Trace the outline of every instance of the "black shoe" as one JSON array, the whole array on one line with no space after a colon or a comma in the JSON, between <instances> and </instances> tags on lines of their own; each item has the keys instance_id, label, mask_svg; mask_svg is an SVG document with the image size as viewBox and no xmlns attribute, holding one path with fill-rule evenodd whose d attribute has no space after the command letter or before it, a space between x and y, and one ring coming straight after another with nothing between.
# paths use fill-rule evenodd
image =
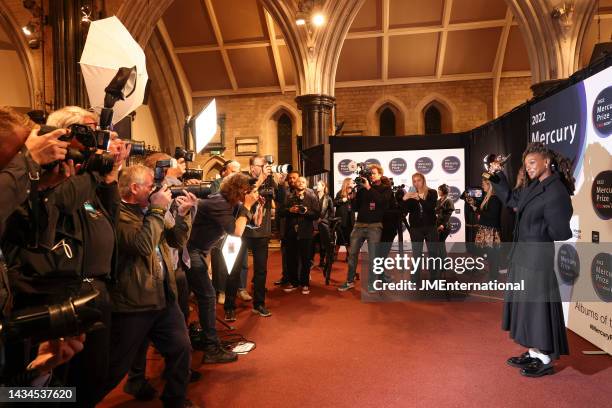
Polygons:
<instances>
[{"instance_id":1,"label":"black shoe","mask_svg":"<svg viewBox=\"0 0 612 408\"><path fill-rule=\"evenodd\" d=\"M276 286L280 286L285 285L289 283L289 281L282 279L275 281L274 284Z\"/></svg>"},{"instance_id":2,"label":"black shoe","mask_svg":"<svg viewBox=\"0 0 612 408\"><path fill-rule=\"evenodd\" d=\"M507 360L507 364L514 367L520 368L524 368L528 366L528 365L536 360L540 361L539 360L530 356L529 352L526 352L517 357L512 357Z\"/></svg>"},{"instance_id":3,"label":"black shoe","mask_svg":"<svg viewBox=\"0 0 612 408\"><path fill-rule=\"evenodd\" d=\"M252 309L252 312L256 314L258 314L263 317L268 317L272 315L263 305L261 305Z\"/></svg>"},{"instance_id":4,"label":"black shoe","mask_svg":"<svg viewBox=\"0 0 612 408\"><path fill-rule=\"evenodd\" d=\"M227 363L236 361L238 359L238 355L231 351L227 351L219 346L215 346L217 347L207 349L203 358L202 363L204 364L208 364Z\"/></svg>"},{"instance_id":5,"label":"black shoe","mask_svg":"<svg viewBox=\"0 0 612 408\"><path fill-rule=\"evenodd\" d=\"M236 321L236 317L235 310L231 309L232 310L226 310L224 320L228 322L231 322Z\"/></svg>"},{"instance_id":6,"label":"black shoe","mask_svg":"<svg viewBox=\"0 0 612 408\"><path fill-rule=\"evenodd\" d=\"M194 370L190 370L190 377L189 382L192 383L199 381L202 377L202 374L199 372Z\"/></svg>"},{"instance_id":7,"label":"black shoe","mask_svg":"<svg viewBox=\"0 0 612 408\"><path fill-rule=\"evenodd\" d=\"M129 381L126 382L123 388L124 392L131 395L136 399L140 401L151 401L157 397L157 392L149 382L146 378L143 382L133 383Z\"/></svg>"},{"instance_id":8,"label":"black shoe","mask_svg":"<svg viewBox=\"0 0 612 408\"><path fill-rule=\"evenodd\" d=\"M541 377L541 376L554 374L554 368L552 362L548 364L544 364L540 359L534 358L535 361L530 363L525 367L520 370L521 375L529 377Z\"/></svg>"}]
</instances>

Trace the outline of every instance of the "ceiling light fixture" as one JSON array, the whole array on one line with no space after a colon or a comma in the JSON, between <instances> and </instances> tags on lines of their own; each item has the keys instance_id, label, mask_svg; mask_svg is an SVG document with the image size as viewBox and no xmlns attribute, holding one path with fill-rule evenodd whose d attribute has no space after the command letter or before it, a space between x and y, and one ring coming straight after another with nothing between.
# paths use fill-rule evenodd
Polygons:
<instances>
[{"instance_id":1,"label":"ceiling light fixture","mask_svg":"<svg viewBox=\"0 0 612 408\"><path fill-rule=\"evenodd\" d=\"M30 21L28 24L22 27L22 32L28 37L32 36L34 33L36 29L35 25Z\"/></svg>"},{"instance_id":2,"label":"ceiling light fixture","mask_svg":"<svg viewBox=\"0 0 612 408\"><path fill-rule=\"evenodd\" d=\"M325 17L322 13L318 12L314 14L312 18L312 22L315 26L319 27L325 24Z\"/></svg>"},{"instance_id":3,"label":"ceiling light fixture","mask_svg":"<svg viewBox=\"0 0 612 408\"><path fill-rule=\"evenodd\" d=\"M295 18L295 22L297 26L307 26L310 32L311 26L320 27L326 23L326 16L320 11L323 9L322 1L318 0L299 0Z\"/></svg>"}]
</instances>

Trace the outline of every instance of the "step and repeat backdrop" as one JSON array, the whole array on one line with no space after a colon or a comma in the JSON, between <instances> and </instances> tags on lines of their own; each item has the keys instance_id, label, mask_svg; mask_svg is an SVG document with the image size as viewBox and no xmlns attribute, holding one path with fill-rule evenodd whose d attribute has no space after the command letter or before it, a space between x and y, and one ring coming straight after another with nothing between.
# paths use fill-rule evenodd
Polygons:
<instances>
[{"instance_id":1,"label":"step and repeat backdrop","mask_svg":"<svg viewBox=\"0 0 612 408\"><path fill-rule=\"evenodd\" d=\"M421 173L425 176L428 187L437 190L438 185L447 184L451 190L449 194L455 203L456 210L451 219L452 234L445 241L450 242L465 242L465 222L463 210L465 204L458 198L465 189L465 176L464 149L453 149L417 150L395 151L345 152L333 152L334 184L331 189L334 195L340 190L344 179L348 177L353 179L357 176L353 169L355 163L376 163L382 166L386 177L392 178L395 186L405 185L406 191L412 184L412 175L417 172ZM404 241L409 241L409 235L404 235Z\"/></svg>"},{"instance_id":2,"label":"step and repeat backdrop","mask_svg":"<svg viewBox=\"0 0 612 408\"><path fill-rule=\"evenodd\" d=\"M565 243L557 243L556 266L562 293L572 301L564 303L566 323L569 328L608 353L612 355L612 276L610 246L612 236L612 66L533 105L531 109L531 117L529 142L542 142L573 160L573 173L576 180L576 190L572 200L574 214L571 224L575 236Z\"/></svg>"}]
</instances>

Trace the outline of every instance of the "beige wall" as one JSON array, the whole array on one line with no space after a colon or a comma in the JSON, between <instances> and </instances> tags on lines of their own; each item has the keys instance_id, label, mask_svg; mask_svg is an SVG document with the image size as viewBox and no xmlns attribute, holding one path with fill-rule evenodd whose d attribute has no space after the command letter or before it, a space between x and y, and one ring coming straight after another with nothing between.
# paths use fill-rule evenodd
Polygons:
<instances>
[{"instance_id":1,"label":"beige wall","mask_svg":"<svg viewBox=\"0 0 612 408\"><path fill-rule=\"evenodd\" d=\"M136 115L134 120L132 123L132 139L145 141L145 145L160 146L159 137L151 111L148 105L141 105L136 111Z\"/></svg>"},{"instance_id":2,"label":"beige wall","mask_svg":"<svg viewBox=\"0 0 612 408\"><path fill-rule=\"evenodd\" d=\"M31 107L28 85L24 68L20 61L16 51L12 50L0 50L0 105L5 105L17 107Z\"/></svg>"},{"instance_id":3,"label":"beige wall","mask_svg":"<svg viewBox=\"0 0 612 408\"><path fill-rule=\"evenodd\" d=\"M378 106L386 101L391 101L405 113L405 134L418 134L420 113L425 105L435 99L452 111L453 132L458 132L470 130L492 120L493 80L478 80L427 84L397 85L382 87L367 87L336 90L338 121L345 121L344 131L362 131L364 135L370 134L369 129L379 129L368 121L368 116L374 117ZM294 127L294 135L301 134L301 117L294 99L294 92L283 95L230 96L217 98L217 113L226 115L225 141L226 149L223 158L235 158L235 138L240 137L260 137L259 153L277 155L276 130L273 117L280 109L285 109L298 120ZM502 79L499 92L499 111L501 115L531 98L530 78L520 78ZM211 98L194 98L194 112L199 111ZM245 167L248 163L248 157L240 156L236 159Z\"/></svg>"}]
</instances>

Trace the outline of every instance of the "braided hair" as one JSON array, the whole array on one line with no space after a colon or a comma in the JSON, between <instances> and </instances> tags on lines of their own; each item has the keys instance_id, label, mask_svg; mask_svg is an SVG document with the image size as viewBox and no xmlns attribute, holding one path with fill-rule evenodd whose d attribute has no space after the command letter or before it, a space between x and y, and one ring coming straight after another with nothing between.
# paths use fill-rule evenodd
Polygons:
<instances>
[{"instance_id":1,"label":"braided hair","mask_svg":"<svg viewBox=\"0 0 612 408\"><path fill-rule=\"evenodd\" d=\"M544 144L539 142L529 144L523 153L522 160L524 162L527 155L537 153L550 160L551 170L559 175L569 194L573 196L575 189L575 179L572 174L572 161L561 154L549 148Z\"/></svg>"}]
</instances>

